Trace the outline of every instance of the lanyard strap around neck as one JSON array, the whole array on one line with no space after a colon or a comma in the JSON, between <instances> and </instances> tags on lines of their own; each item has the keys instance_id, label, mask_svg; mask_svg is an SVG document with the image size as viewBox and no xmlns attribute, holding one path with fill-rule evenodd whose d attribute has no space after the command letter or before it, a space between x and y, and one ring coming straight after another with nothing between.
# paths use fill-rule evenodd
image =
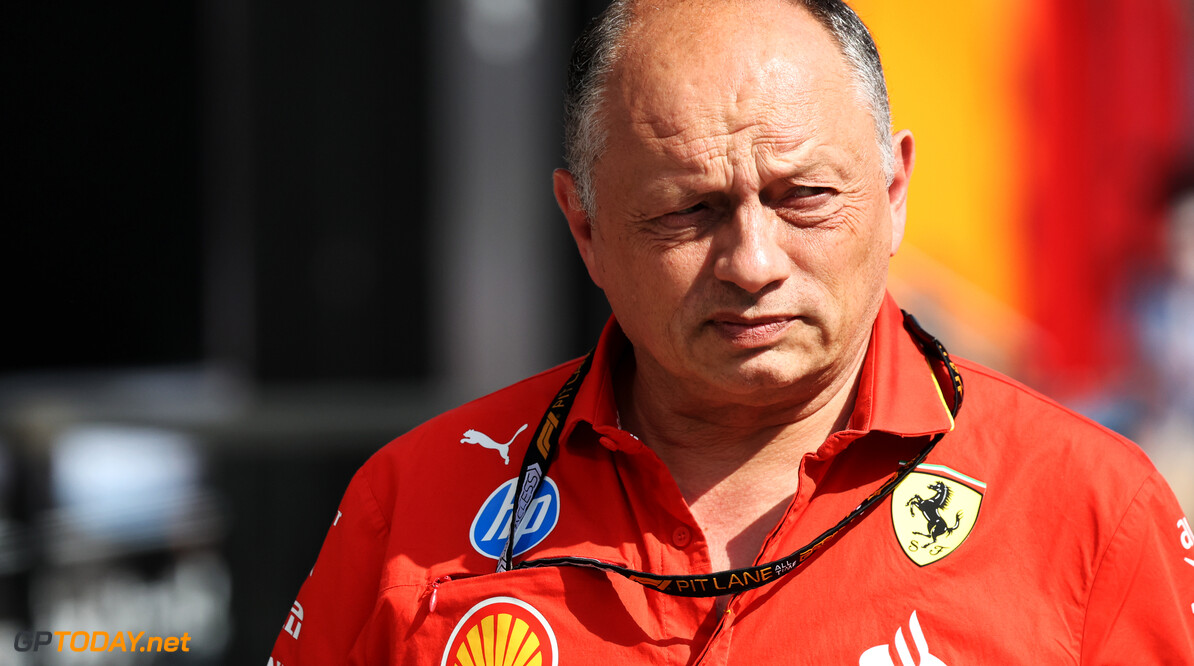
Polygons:
<instances>
[{"instance_id":1,"label":"lanyard strap around neck","mask_svg":"<svg viewBox=\"0 0 1194 666\"><path fill-rule=\"evenodd\" d=\"M664 575L639 571L591 558L569 556L528 560L513 564L513 547L526 513L551 463L563 425L582 380L591 367L593 356L591 351L560 390L542 419L525 456L515 489L515 509L511 529L497 566L498 573L514 568L573 566L593 568L618 574L637 583L674 596L707 597L737 593L764 586L792 572L877 504L884 500L905 477L924 461L945 433L934 434L918 455L900 466L892 476L840 521L807 544L784 558L760 565L702 575ZM936 374L939 368L948 378L952 399L947 406L953 419L960 409L963 395L962 379L944 346L922 328L910 314L904 312L904 325L934 367L934 382L941 383Z\"/></svg>"}]
</instances>

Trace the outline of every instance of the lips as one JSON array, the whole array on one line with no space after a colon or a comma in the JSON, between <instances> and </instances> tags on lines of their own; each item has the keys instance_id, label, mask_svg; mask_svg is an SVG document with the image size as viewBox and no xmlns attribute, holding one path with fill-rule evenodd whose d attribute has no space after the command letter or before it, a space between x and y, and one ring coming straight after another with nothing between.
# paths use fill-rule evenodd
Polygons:
<instances>
[{"instance_id":1,"label":"lips","mask_svg":"<svg viewBox=\"0 0 1194 666\"><path fill-rule=\"evenodd\" d=\"M712 328L724 339L735 346L743 348L755 348L769 346L779 341L790 326L800 318L792 315L746 317L729 314L718 314L711 319Z\"/></svg>"}]
</instances>

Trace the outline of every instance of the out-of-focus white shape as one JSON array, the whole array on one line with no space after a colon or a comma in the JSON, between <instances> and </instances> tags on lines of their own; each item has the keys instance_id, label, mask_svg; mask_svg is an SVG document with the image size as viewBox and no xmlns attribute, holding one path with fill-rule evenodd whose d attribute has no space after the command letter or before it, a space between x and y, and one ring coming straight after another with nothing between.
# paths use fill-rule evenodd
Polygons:
<instances>
[{"instance_id":1,"label":"out-of-focus white shape","mask_svg":"<svg viewBox=\"0 0 1194 666\"><path fill-rule=\"evenodd\" d=\"M465 0L464 29L470 46L482 59L495 64L506 64L521 59L530 53L540 34L543 24L541 0Z\"/></svg>"},{"instance_id":2,"label":"out-of-focus white shape","mask_svg":"<svg viewBox=\"0 0 1194 666\"><path fill-rule=\"evenodd\" d=\"M192 439L180 433L158 428L98 424L75 426L64 430L54 443L51 453L51 487L53 500L64 517L78 530L93 538L108 540L140 540L169 534L172 522L179 518L198 494L201 462Z\"/></svg>"},{"instance_id":3,"label":"out-of-focus white shape","mask_svg":"<svg viewBox=\"0 0 1194 666\"><path fill-rule=\"evenodd\" d=\"M142 644L147 636L190 636L189 649L196 656L214 657L223 653L231 637L231 575L224 560L215 551L199 551L183 555L155 575L148 575L118 563L41 570L33 575L31 582L32 626L80 630L103 629L112 632L133 630L134 636L143 631ZM71 665L91 657L91 663L115 664L144 663L119 653L72 653Z\"/></svg>"}]
</instances>

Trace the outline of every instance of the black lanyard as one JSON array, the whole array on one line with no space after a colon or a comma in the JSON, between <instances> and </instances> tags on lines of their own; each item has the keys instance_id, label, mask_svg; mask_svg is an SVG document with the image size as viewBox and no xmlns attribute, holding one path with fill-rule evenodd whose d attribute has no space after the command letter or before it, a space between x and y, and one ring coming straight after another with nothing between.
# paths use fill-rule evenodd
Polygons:
<instances>
[{"instance_id":1,"label":"black lanyard","mask_svg":"<svg viewBox=\"0 0 1194 666\"><path fill-rule=\"evenodd\" d=\"M633 581L671 595L689 597L709 597L742 592L764 586L791 572L892 492L897 485L925 459L946 433L933 435L920 453L899 467L896 473L839 522L806 545L784 558L760 565L702 575L661 575L638 571L595 559L571 556L529 560L513 565L513 548L515 537L549 467L559 440L560 430L572 405L581 382L591 367L592 351L565 383L542 418L524 458L515 491L515 509L512 526L497 567L498 572L519 568L571 566L588 567L616 573ZM910 314L904 312L904 325L934 367L934 380L941 386L935 372L938 366L948 375L953 399L948 406L952 417L956 417L961 407L963 392L962 380L948 353L939 341L925 331Z\"/></svg>"}]
</instances>

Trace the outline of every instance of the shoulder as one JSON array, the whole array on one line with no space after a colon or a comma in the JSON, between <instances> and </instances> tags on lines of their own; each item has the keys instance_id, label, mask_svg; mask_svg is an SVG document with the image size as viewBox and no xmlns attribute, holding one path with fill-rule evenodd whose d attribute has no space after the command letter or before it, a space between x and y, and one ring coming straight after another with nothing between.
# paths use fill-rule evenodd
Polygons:
<instances>
[{"instance_id":1,"label":"shoulder","mask_svg":"<svg viewBox=\"0 0 1194 666\"><path fill-rule=\"evenodd\" d=\"M435 416L389 443L373 457L384 458L418 456L429 447L443 453L445 440L456 440L449 443L458 444L464 430L489 428L500 430L512 424L516 427L531 420L537 422L547 408L551 400L582 359L573 359ZM493 432L492 436L499 436L501 432Z\"/></svg>"},{"instance_id":2,"label":"shoulder","mask_svg":"<svg viewBox=\"0 0 1194 666\"><path fill-rule=\"evenodd\" d=\"M1119 646L1156 639L1158 644L1190 636L1188 626L1189 598L1179 604L1172 594L1192 575L1180 537L1182 512L1164 480L1137 444L1006 376L973 362L958 360L966 394L954 429L933 452L934 461L979 480L983 497L971 551L982 554L982 566L999 566L1015 561L1019 585L1034 592L1024 597L1026 602L1036 598L1054 606L1059 598L1075 600L1064 612L1073 632L1075 649L1095 655L1099 637L1116 635ZM1172 636L1157 638L1150 626L1174 629ZM1156 598L1164 601L1147 610ZM1131 605L1135 611L1119 613Z\"/></svg>"},{"instance_id":3,"label":"shoulder","mask_svg":"<svg viewBox=\"0 0 1194 666\"><path fill-rule=\"evenodd\" d=\"M391 441L371 456L357 474L357 481L368 487L383 512L391 512L408 502L441 501L446 506L462 499L469 511L476 510L477 498L466 496L470 493L486 493L515 475L532 433L554 396L581 360L574 359L438 415Z\"/></svg>"},{"instance_id":4,"label":"shoulder","mask_svg":"<svg viewBox=\"0 0 1194 666\"><path fill-rule=\"evenodd\" d=\"M1067 473L1088 470L1105 469L1119 477L1130 477L1137 488L1155 470L1147 455L1131 440L1066 407L1021 383L994 370L965 359L958 359L957 364L964 381L965 395L957 426L979 447L997 447L1003 457L1021 456L1020 463L1065 463Z\"/></svg>"},{"instance_id":5,"label":"shoulder","mask_svg":"<svg viewBox=\"0 0 1194 666\"><path fill-rule=\"evenodd\" d=\"M1090 572L1109 544L1109 538L1146 490L1160 481L1154 466L1137 444L1006 376L975 363L958 361L966 395L953 432L945 436L934 455L941 463L986 483L983 514L1000 526L1001 535L1013 541L1031 534L1050 534L1052 559L1078 563L1075 570Z\"/></svg>"}]
</instances>

